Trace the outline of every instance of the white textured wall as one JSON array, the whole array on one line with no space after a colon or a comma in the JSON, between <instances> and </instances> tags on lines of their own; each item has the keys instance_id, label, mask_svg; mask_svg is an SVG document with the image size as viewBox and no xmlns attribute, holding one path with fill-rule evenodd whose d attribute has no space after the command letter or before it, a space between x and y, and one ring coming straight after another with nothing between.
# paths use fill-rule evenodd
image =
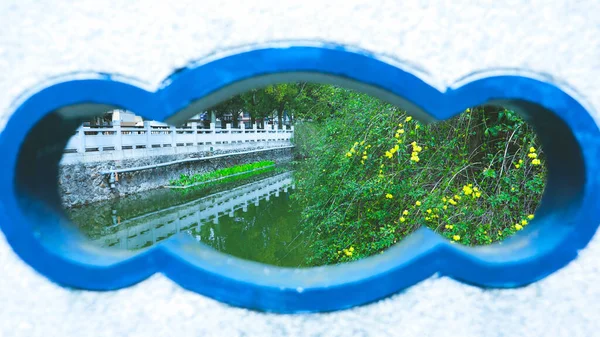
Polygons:
<instances>
[{"instance_id":1,"label":"white textured wall","mask_svg":"<svg viewBox=\"0 0 600 337\"><path fill-rule=\"evenodd\" d=\"M349 44L400 59L424 68L437 83L448 84L474 71L490 68L516 67L547 73L570 84L597 112L600 106L600 2L592 1L490 1L486 4L449 5L450 1L325 1L321 3L273 1L165 1L161 4L144 1L51 1L1 0L0 8L0 125L4 125L14 99L24 91L54 76L77 71L102 71L134 77L154 87L175 68L213 52L244 44L285 39L316 39ZM512 290L483 290L443 278L432 278L398 295L374 304L336 313L286 316L260 313L230 307L181 289L162 276L157 276L136 286L116 292L101 293L66 290L51 284L17 259L0 233L0 336L190 336L194 335L353 336L371 335L436 336L600 336L600 235L596 238L574 263L544 280L528 287Z\"/></svg>"}]
</instances>

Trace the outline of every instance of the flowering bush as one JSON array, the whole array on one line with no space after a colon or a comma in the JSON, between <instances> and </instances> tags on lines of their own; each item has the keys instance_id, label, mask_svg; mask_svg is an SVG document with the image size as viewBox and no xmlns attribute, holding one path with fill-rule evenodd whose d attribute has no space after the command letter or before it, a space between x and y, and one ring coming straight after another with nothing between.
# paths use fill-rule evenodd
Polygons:
<instances>
[{"instance_id":1,"label":"flowering bush","mask_svg":"<svg viewBox=\"0 0 600 337\"><path fill-rule=\"evenodd\" d=\"M296 128L297 147L303 159L296 166L297 192L292 196L303 208L303 225L310 234L314 255L307 261L313 265L328 264L354 260L381 252L422 226L426 226L454 242L466 245L483 245L502 240L527 226L541 197L545 182L544 154L537 143L535 133L515 112L498 106L475 106L451 120L425 125L398 108L366 95L335 87L329 98L337 109L331 117L319 122L299 122Z\"/></svg>"}]
</instances>

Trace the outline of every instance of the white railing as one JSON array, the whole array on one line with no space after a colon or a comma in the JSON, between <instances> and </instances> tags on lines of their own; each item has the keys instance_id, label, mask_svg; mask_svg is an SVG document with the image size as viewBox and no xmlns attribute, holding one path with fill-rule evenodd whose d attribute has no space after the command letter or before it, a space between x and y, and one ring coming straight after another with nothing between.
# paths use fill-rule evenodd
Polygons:
<instances>
[{"instance_id":1,"label":"white railing","mask_svg":"<svg viewBox=\"0 0 600 337\"><path fill-rule=\"evenodd\" d=\"M246 128L242 123L239 128L232 128L228 123L224 129L216 128L214 123L210 123L210 128L199 128L196 122L186 127L175 127L155 122L146 121L142 127L127 127L116 124L109 128L100 128L80 127L68 143L61 163L66 164L88 162L118 160L163 155L185 154L197 152L223 150L235 150L274 147L289 145L294 133L294 126L283 129L275 129L273 125L266 125L266 128L260 129L254 124L252 128Z\"/></svg>"}]
</instances>

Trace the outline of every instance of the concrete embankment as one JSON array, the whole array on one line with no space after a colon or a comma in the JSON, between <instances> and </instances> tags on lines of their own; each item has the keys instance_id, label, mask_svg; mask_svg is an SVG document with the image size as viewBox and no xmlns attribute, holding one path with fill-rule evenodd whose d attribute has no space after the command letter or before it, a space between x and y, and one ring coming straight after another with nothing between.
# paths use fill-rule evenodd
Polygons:
<instances>
[{"instance_id":1,"label":"concrete embankment","mask_svg":"<svg viewBox=\"0 0 600 337\"><path fill-rule=\"evenodd\" d=\"M182 174L190 175L199 173L203 173L231 166L265 160L274 160L277 164L291 161L293 148L280 148L266 151L235 155L196 161L191 161L147 169L128 172L121 172L113 176L114 183L111 179L111 174L103 173L108 171L148 166L191 158L203 158L227 153L228 151L200 152L189 155L162 156L115 161L61 165L59 176L59 187L63 205L68 208L133 194L158 188L168 185L170 180L177 178Z\"/></svg>"}]
</instances>

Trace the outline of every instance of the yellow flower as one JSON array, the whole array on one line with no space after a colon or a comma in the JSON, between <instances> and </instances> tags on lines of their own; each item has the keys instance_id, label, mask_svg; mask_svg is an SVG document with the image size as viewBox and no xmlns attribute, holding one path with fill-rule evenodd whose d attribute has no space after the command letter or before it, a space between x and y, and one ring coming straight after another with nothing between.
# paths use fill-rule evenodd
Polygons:
<instances>
[{"instance_id":1,"label":"yellow flower","mask_svg":"<svg viewBox=\"0 0 600 337\"><path fill-rule=\"evenodd\" d=\"M407 210L405 210L401 213L404 215L408 215L409 213L409 211Z\"/></svg>"},{"instance_id":2,"label":"yellow flower","mask_svg":"<svg viewBox=\"0 0 600 337\"><path fill-rule=\"evenodd\" d=\"M449 199L449 203L453 205L456 205L458 203L453 199Z\"/></svg>"},{"instance_id":3,"label":"yellow flower","mask_svg":"<svg viewBox=\"0 0 600 337\"><path fill-rule=\"evenodd\" d=\"M385 154L386 157L391 158L393 157L393 155L390 151L386 151Z\"/></svg>"},{"instance_id":4,"label":"yellow flower","mask_svg":"<svg viewBox=\"0 0 600 337\"><path fill-rule=\"evenodd\" d=\"M400 137L398 133L396 133L394 137L397 138L399 138Z\"/></svg>"},{"instance_id":5,"label":"yellow flower","mask_svg":"<svg viewBox=\"0 0 600 337\"><path fill-rule=\"evenodd\" d=\"M445 228L448 229L453 229L453 225L445 225Z\"/></svg>"},{"instance_id":6,"label":"yellow flower","mask_svg":"<svg viewBox=\"0 0 600 337\"><path fill-rule=\"evenodd\" d=\"M528 221L526 220L521 220L521 225L525 226L526 225L528 224Z\"/></svg>"},{"instance_id":7,"label":"yellow flower","mask_svg":"<svg viewBox=\"0 0 600 337\"><path fill-rule=\"evenodd\" d=\"M459 236L461 235L455 235L452 237L454 241L459 241L461 237Z\"/></svg>"},{"instance_id":8,"label":"yellow flower","mask_svg":"<svg viewBox=\"0 0 600 337\"><path fill-rule=\"evenodd\" d=\"M393 198L393 195L389 193L388 192L385 196L386 198L391 199Z\"/></svg>"},{"instance_id":9,"label":"yellow flower","mask_svg":"<svg viewBox=\"0 0 600 337\"><path fill-rule=\"evenodd\" d=\"M514 226L517 231L521 230L524 228L519 224L517 224Z\"/></svg>"},{"instance_id":10,"label":"yellow flower","mask_svg":"<svg viewBox=\"0 0 600 337\"><path fill-rule=\"evenodd\" d=\"M462 198L458 195L454 195L454 199L459 200Z\"/></svg>"},{"instance_id":11,"label":"yellow flower","mask_svg":"<svg viewBox=\"0 0 600 337\"><path fill-rule=\"evenodd\" d=\"M466 111L468 113L472 110L469 108L467 108Z\"/></svg>"},{"instance_id":12,"label":"yellow flower","mask_svg":"<svg viewBox=\"0 0 600 337\"><path fill-rule=\"evenodd\" d=\"M519 169L520 168L520 164L515 164L515 168Z\"/></svg>"},{"instance_id":13,"label":"yellow flower","mask_svg":"<svg viewBox=\"0 0 600 337\"><path fill-rule=\"evenodd\" d=\"M538 159L533 159L531 163L533 164L531 165L540 165L541 163L542 162Z\"/></svg>"},{"instance_id":14,"label":"yellow flower","mask_svg":"<svg viewBox=\"0 0 600 337\"><path fill-rule=\"evenodd\" d=\"M448 201L447 200L446 197L443 197L442 200L444 203Z\"/></svg>"},{"instance_id":15,"label":"yellow flower","mask_svg":"<svg viewBox=\"0 0 600 337\"><path fill-rule=\"evenodd\" d=\"M369 157L365 155L361 158L364 160L365 160Z\"/></svg>"},{"instance_id":16,"label":"yellow flower","mask_svg":"<svg viewBox=\"0 0 600 337\"><path fill-rule=\"evenodd\" d=\"M351 246L349 250L350 252L354 252L354 248Z\"/></svg>"},{"instance_id":17,"label":"yellow flower","mask_svg":"<svg viewBox=\"0 0 600 337\"><path fill-rule=\"evenodd\" d=\"M363 144L364 146L365 141L364 140L360 142L361 147Z\"/></svg>"},{"instance_id":18,"label":"yellow flower","mask_svg":"<svg viewBox=\"0 0 600 337\"><path fill-rule=\"evenodd\" d=\"M536 149L534 147L530 147L529 150L530 153L536 152Z\"/></svg>"},{"instance_id":19,"label":"yellow flower","mask_svg":"<svg viewBox=\"0 0 600 337\"><path fill-rule=\"evenodd\" d=\"M426 211L429 215L430 213L431 215L432 211L431 209L427 209Z\"/></svg>"},{"instance_id":20,"label":"yellow flower","mask_svg":"<svg viewBox=\"0 0 600 337\"><path fill-rule=\"evenodd\" d=\"M415 129L419 129L420 127L420 126L418 123L416 126L415 124Z\"/></svg>"},{"instance_id":21,"label":"yellow flower","mask_svg":"<svg viewBox=\"0 0 600 337\"><path fill-rule=\"evenodd\" d=\"M499 231L498 234L500 236L504 235L503 234L502 231Z\"/></svg>"},{"instance_id":22,"label":"yellow flower","mask_svg":"<svg viewBox=\"0 0 600 337\"><path fill-rule=\"evenodd\" d=\"M473 193L473 189L469 186L467 185L463 187L463 192L465 195L469 195Z\"/></svg>"},{"instance_id":23,"label":"yellow flower","mask_svg":"<svg viewBox=\"0 0 600 337\"><path fill-rule=\"evenodd\" d=\"M535 153L530 153L529 152L528 157L533 159L537 158L537 154Z\"/></svg>"},{"instance_id":24,"label":"yellow flower","mask_svg":"<svg viewBox=\"0 0 600 337\"><path fill-rule=\"evenodd\" d=\"M523 160L521 159L519 159L518 163L521 164L523 163Z\"/></svg>"},{"instance_id":25,"label":"yellow flower","mask_svg":"<svg viewBox=\"0 0 600 337\"><path fill-rule=\"evenodd\" d=\"M399 145L395 145L394 148L395 151L398 151L399 149Z\"/></svg>"},{"instance_id":26,"label":"yellow flower","mask_svg":"<svg viewBox=\"0 0 600 337\"><path fill-rule=\"evenodd\" d=\"M410 160L415 162L419 162L419 160L420 160L418 156L411 156Z\"/></svg>"},{"instance_id":27,"label":"yellow flower","mask_svg":"<svg viewBox=\"0 0 600 337\"><path fill-rule=\"evenodd\" d=\"M447 210L448 207L446 206L448 205L444 205L443 208L445 210Z\"/></svg>"},{"instance_id":28,"label":"yellow flower","mask_svg":"<svg viewBox=\"0 0 600 337\"><path fill-rule=\"evenodd\" d=\"M402 134L405 132L404 129L399 129L397 132L397 133Z\"/></svg>"},{"instance_id":29,"label":"yellow flower","mask_svg":"<svg viewBox=\"0 0 600 337\"><path fill-rule=\"evenodd\" d=\"M400 222L404 222L407 220L403 217L400 217Z\"/></svg>"},{"instance_id":30,"label":"yellow flower","mask_svg":"<svg viewBox=\"0 0 600 337\"><path fill-rule=\"evenodd\" d=\"M352 157L352 153L350 152L349 152L345 155L348 157Z\"/></svg>"},{"instance_id":31,"label":"yellow flower","mask_svg":"<svg viewBox=\"0 0 600 337\"><path fill-rule=\"evenodd\" d=\"M411 115L410 117L409 115L407 118L406 116L405 122L410 122L412 119Z\"/></svg>"},{"instance_id":32,"label":"yellow flower","mask_svg":"<svg viewBox=\"0 0 600 337\"><path fill-rule=\"evenodd\" d=\"M530 214L526 217L530 220L534 219L534 214Z\"/></svg>"},{"instance_id":33,"label":"yellow flower","mask_svg":"<svg viewBox=\"0 0 600 337\"><path fill-rule=\"evenodd\" d=\"M354 146L358 146L359 144L360 143L356 142L355 141Z\"/></svg>"},{"instance_id":34,"label":"yellow flower","mask_svg":"<svg viewBox=\"0 0 600 337\"><path fill-rule=\"evenodd\" d=\"M421 202L420 201L416 201L415 204L417 206L421 206Z\"/></svg>"},{"instance_id":35,"label":"yellow flower","mask_svg":"<svg viewBox=\"0 0 600 337\"><path fill-rule=\"evenodd\" d=\"M481 191L480 193L479 191L475 193L475 197L477 198L481 197Z\"/></svg>"}]
</instances>

